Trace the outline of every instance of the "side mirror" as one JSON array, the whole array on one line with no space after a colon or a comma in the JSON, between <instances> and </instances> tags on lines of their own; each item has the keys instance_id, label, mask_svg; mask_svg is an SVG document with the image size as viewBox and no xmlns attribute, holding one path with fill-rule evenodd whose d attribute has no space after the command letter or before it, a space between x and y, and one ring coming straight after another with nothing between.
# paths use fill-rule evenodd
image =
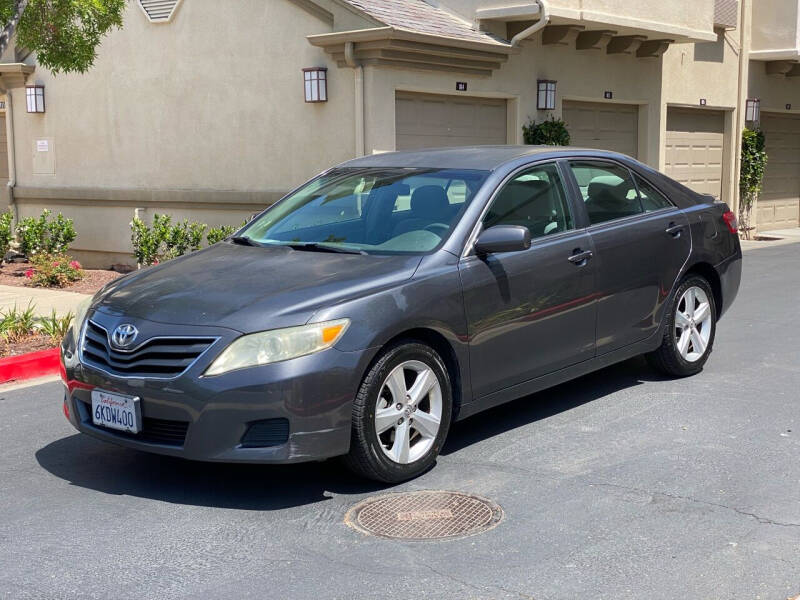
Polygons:
<instances>
[{"instance_id":1,"label":"side mirror","mask_svg":"<svg viewBox=\"0 0 800 600\"><path fill-rule=\"evenodd\" d=\"M497 225L484 230L479 236L475 243L474 247L476 254L481 255L496 253L521 251L530 248L531 244L531 237L529 229L527 227L516 225Z\"/></svg>"}]
</instances>

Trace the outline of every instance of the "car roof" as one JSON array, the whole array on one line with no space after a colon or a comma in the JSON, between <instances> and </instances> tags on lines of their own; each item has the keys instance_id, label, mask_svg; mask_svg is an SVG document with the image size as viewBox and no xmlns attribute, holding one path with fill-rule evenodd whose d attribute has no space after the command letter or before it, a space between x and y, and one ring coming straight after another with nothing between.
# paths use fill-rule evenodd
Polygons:
<instances>
[{"instance_id":1,"label":"car roof","mask_svg":"<svg viewBox=\"0 0 800 600\"><path fill-rule=\"evenodd\" d=\"M514 145L494 146L477 146L436 148L407 151L379 153L354 159L339 165L341 167L410 167L433 168L493 170L507 163L526 157L540 159L576 156L604 157L631 160L628 156L603 150L567 147Z\"/></svg>"}]
</instances>

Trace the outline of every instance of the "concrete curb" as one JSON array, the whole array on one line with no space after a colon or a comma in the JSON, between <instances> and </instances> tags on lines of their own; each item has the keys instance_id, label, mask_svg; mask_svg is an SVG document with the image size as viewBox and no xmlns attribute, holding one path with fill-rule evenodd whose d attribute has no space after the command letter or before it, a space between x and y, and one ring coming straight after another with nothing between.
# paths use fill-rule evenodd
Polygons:
<instances>
[{"instance_id":1,"label":"concrete curb","mask_svg":"<svg viewBox=\"0 0 800 600\"><path fill-rule=\"evenodd\" d=\"M25 354L17 356L0 359L0 384L16 381L31 379L48 375L57 375L60 370L60 352L59 347Z\"/></svg>"}]
</instances>

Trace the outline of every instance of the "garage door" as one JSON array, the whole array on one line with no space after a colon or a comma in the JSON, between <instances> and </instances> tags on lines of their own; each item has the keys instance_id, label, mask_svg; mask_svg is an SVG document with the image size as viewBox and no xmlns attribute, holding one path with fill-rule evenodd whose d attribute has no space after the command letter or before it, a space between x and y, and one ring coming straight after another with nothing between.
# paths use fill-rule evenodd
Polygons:
<instances>
[{"instance_id":1,"label":"garage door","mask_svg":"<svg viewBox=\"0 0 800 600\"><path fill-rule=\"evenodd\" d=\"M450 146L507 144L507 104L505 100L398 92L396 96L396 146L397 150Z\"/></svg>"},{"instance_id":2,"label":"garage door","mask_svg":"<svg viewBox=\"0 0 800 600\"><path fill-rule=\"evenodd\" d=\"M724 123L724 113L720 111L711 111L694 109L668 108L665 156L666 162L665 172L671 177L699 193L711 194L718 199L721 198L723 159Z\"/></svg>"},{"instance_id":3,"label":"garage door","mask_svg":"<svg viewBox=\"0 0 800 600\"><path fill-rule=\"evenodd\" d=\"M800 223L800 115L784 115L761 113L761 125L765 135L768 158L762 190L757 209L757 226L760 231L798 227Z\"/></svg>"},{"instance_id":4,"label":"garage door","mask_svg":"<svg viewBox=\"0 0 800 600\"><path fill-rule=\"evenodd\" d=\"M620 152L635 158L638 154L638 107L634 105L593 103L572 101L563 101L563 118L570 133L571 145L586 148L596 148Z\"/></svg>"}]
</instances>

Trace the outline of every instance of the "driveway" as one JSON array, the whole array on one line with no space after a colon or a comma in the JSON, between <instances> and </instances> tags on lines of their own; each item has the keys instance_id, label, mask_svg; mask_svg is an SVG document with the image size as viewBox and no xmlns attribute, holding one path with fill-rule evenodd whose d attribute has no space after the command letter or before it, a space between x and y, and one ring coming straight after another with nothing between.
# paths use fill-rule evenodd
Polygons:
<instances>
[{"instance_id":1,"label":"driveway","mask_svg":"<svg viewBox=\"0 0 800 600\"><path fill-rule=\"evenodd\" d=\"M452 541L404 542L368 537L343 524L344 514L354 503L385 490L358 480L332 462L288 467L207 465L137 453L78 435L61 416L61 388L59 382L0 392L0 598L388 598L685 599L705 598L784 599L800 591L800 243L748 251L741 296L720 324L715 350L703 373L687 380L664 380L638 358L456 424L435 470L392 491L431 489L457 490L491 498L504 509L504 521L486 533Z\"/></svg>"}]
</instances>

